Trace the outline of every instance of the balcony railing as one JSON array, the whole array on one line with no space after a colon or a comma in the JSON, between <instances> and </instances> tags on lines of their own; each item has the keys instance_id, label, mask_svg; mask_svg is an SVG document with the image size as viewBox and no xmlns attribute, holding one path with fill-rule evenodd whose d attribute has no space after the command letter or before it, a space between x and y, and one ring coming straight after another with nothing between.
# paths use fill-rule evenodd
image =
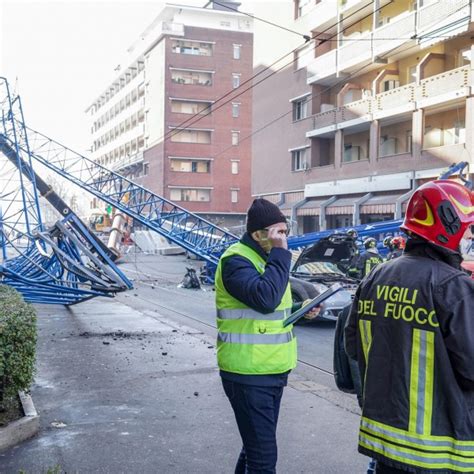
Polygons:
<instances>
[{"instance_id":1,"label":"balcony railing","mask_svg":"<svg viewBox=\"0 0 474 474\"><path fill-rule=\"evenodd\" d=\"M417 102L429 100L433 103L440 103L460 97L469 95L473 79L470 66L464 66L424 79L418 84L412 83L377 94L371 97L349 103L341 107L313 115L313 130L322 129L333 125L335 130L338 124L359 118L369 121L382 116L389 116L402 106L408 111L421 107Z\"/></svg>"},{"instance_id":2,"label":"balcony railing","mask_svg":"<svg viewBox=\"0 0 474 474\"><path fill-rule=\"evenodd\" d=\"M341 112L342 121L354 120L365 116L371 113L372 106L372 102L371 98L368 98L346 104L345 106L339 108Z\"/></svg>"},{"instance_id":3,"label":"balcony railing","mask_svg":"<svg viewBox=\"0 0 474 474\"><path fill-rule=\"evenodd\" d=\"M337 63L339 70L343 70L350 67L365 61L372 57L372 33L368 32L352 40L349 38L344 38L342 45L339 49Z\"/></svg>"},{"instance_id":4,"label":"balcony railing","mask_svg":"<svg viewBox=\"0 0 474 474\"><path fill-rule=\"evenodd\" d=\"M418 100L443 94L466 87L470 86L470 71L469 67L465 66L460 68L455 69L424 79L420 81L420 87L417 88L417 100Z\"/></svg>"},{"instance_id":5,"label":"balcony railing","mask_svg":"<svg viewBox=\"0 0 474 474\"><path fill-rule=\"evenodd\" d=\"M421 8L416 12L406 11L395 17L390 19L390 22L351 41L345 38L340 47L315 58L309 64L307 68L308 82L310 84L323 79L332 77L341 72L347 72L367 60L377 61L377 57L385 55L406 43L425 36L429 37L430 32L454 22L459 22L468 25L471 13L471 6L468 0L440 0ZM437 37L433 34L433 41L443 41L443 37Z\"/></svg>"},{"instance_id":6,"label":"balcony railing","mask_svg":"<svg viewBox=\"0 0 474 474\"><path fill-rule=\"evenodd\" d=\"M404 86L392 89L388 91L381 93L377 94L374 99L374 112L380 112L389 109L400 107L402 105L414 102L415 98L415 84L409 84Z\"/></svg>"}]
</instances>

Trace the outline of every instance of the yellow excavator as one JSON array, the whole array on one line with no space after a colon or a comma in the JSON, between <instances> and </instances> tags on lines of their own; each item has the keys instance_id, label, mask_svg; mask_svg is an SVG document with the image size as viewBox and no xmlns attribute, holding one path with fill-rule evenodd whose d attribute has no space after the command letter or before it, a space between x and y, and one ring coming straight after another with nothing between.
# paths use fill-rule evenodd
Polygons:
<instances>
[{"instance_id":1,"label":"yellow excavator","mask_svg":"<svg viewBox=\"0 0 474 474\"><path fill-rule=\"evenodd\" d=\"M111 230L112 224L112 220L109 214L106 210L101 209L97 208L91 211L89 218L89 222L90 228L94 231L99 234L108 234Z\"/></svg>"}]
</instances>

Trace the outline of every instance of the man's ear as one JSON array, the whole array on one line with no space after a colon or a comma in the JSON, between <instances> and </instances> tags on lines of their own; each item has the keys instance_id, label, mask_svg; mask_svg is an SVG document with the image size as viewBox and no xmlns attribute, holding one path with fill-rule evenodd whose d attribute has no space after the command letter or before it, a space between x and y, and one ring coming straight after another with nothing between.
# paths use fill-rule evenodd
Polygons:
<instances>
[{"instance_id":1,"label":"man's ear","mask_svg":"<svg viewBox=\"0 0 474 474\"><path fill-rule=\"evenodd\" d=\"M261 237L260 238L260 233L259 231L255 231L251 233L251 237L256 241L259 242Z\"/></svg>"}]
</instances>

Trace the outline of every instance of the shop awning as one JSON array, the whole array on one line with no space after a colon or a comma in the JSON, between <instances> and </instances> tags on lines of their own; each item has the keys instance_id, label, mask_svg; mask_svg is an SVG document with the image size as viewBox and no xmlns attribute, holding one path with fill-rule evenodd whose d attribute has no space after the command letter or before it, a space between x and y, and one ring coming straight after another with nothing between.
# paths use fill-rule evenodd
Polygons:
<instances>
[{"instance_id":1,"label":"shop awning","mask_svg":"<svg viewBox=\"0 0 474 474\"><path fill-rule=\"evenodd\" d=\"M295 203L291 202L286 202L279 206L279 207L282 213L285 217L291 217L291 210Z\"/></svg>"},{"instance_id":2,"label":"shop awning","mask_svg":"<svg viewBox=\"0 0 474 474\"><path fill-rule=\"evenodd\" d=\"M362 196L353 196L355 197L340 198L335 201L326 208L326 215L352 215L354 212L354 203Z\"/></svg>"},{"instance_id":3,"label":"shop awning","mask_svg":"<svg viewBox=\"0 0 474 474\"><path fill-rule=\"evenodd\" d=\"M390 195L377 195L373 196L369 199L362 205L360 210L361 214L389 214L395 212L395 206L396 200L401 196L398 194L392 194Z\"/></svg>"},{"instance_id":4,"label":"shop awning","mask_svg":"<svg viewBox=\"0 0 474 474\"><path fill-rule=\"evenodd\" d=\"M300 206L297 210L297 216L316 216L320 215L320 207L324 200L311 200Z\"/></svg>"}]
</instances>

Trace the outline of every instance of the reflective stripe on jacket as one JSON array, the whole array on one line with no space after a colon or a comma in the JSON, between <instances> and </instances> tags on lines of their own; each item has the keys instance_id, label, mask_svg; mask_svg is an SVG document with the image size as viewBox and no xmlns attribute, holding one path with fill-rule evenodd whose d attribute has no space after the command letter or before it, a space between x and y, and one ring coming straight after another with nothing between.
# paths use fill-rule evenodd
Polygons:
<instances>
[{"instance_id":1,"label":"reflective stripe on jacket","mask_svg":"<svg viewBox=\"0 0 474 474\"><path fill-rule=\"evenodd\" d=\"M430 256L435 254L429 252L419 254L407 252L400 257L375 268L358 288L345 332L347 353L358 360L361 378L364 384L362 417L359 436L359 451L385 463L411 472L436 473L474 472L474 283L459 270Z\"/></svg>"},{"instance_id":2,"label":"reflective stripe on jacket","mask_svg":"<svg viewBox=\"0 0 474 474\"><path fill-rule=\"evenodd\" d=\"M291 290L289 283L280 303L272 313L266 314L255 311L229 294L225 288L222 279L222 261L234 255L246 258L254 265L257 271L261 274L265 271L265 262L262 257L249 247L239 242L231 246L222 256L217 268L215 279L218 336L217 337L217 358L220 369L229 372L241 374L278 374L286 372L296 367L296 339L292 332L292 326L283 327L283 321L290 315L292 304Z\"/></svg>"}]
</instances>

